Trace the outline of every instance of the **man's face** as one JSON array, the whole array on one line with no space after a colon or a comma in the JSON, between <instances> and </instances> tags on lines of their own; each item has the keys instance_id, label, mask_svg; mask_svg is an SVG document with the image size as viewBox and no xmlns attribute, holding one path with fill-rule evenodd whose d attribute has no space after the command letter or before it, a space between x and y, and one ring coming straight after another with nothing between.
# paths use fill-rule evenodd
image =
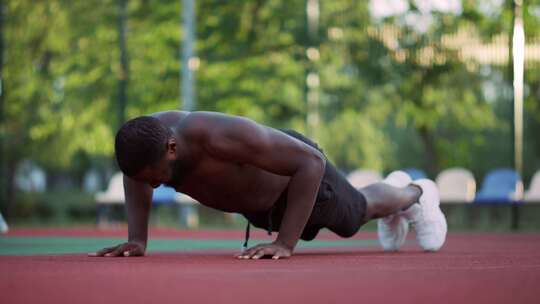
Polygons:
<instances>
[{"instance_id":1,"label":"man's face","mask_svg":"<svg viewBox=\"0 0 540 304\"><path fill-rule=\"evenodd\" d=\"M164 158L156 164L152 166L147 166L140 172L134 177L135 180L146 183L155 188L159 187L162 184L167 182L171 179L172 173L171 167L168 161Z\"/></svg>"},{"instance_id":2,"label":"man's face","mask_svg":"<svg viewBox=\"0 0 540 304\"><path fill-rule=\"evenodd\" d=\"M164 157L155 164L144 167L140 172L133 177L136 180L148 184L154 188L158 188L161 184L169 182L171 180L173 171L173 164L177 157L176 154L176 144L174 141L170 141L168 145L167 150Z\"/></svg>"}]
</instances>

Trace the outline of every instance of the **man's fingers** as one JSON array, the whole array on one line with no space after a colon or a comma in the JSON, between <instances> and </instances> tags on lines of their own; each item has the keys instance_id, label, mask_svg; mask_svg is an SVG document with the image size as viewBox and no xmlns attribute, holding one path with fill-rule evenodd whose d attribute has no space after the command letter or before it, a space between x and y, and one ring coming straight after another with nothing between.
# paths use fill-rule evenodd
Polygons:
<instances>
[{"instance_id":1,"label":"man's fingers","mask_svg":"<svg viewBox=\"0 0 540 304\"><path fill-rule=\"evenodd\" d=\"M252 247L243 252L239 257L239 258L244 259L248 259L252 257L257 251L260 247L260 245L258 245L253 247Z\"/></svg>"},{"instance_id":2,"label":"man's fingers","mask_svg":"<svg viewBox=\"0 0 540 304\"><path fill-rule=\"evenodd\" d=\"M280 248L276 248L274 245L268 244L259 244L244 251L236 256L239 259L259 259L265 256L272 256L275 260L283 257L288 257L291 255L285 251Z\"/></svg>"},{"instance_id":3,"label":"man's fingers","mask_svg":"<svg viewBox=\"0 0 540 304\"><path fill-rule=\"evenodd\" d=\"M124 253L128 248L125 247L128 247L124 245L120 245L114 250L104 255L107 257L117 257L123 255Z\"/></svg>"},{"instance_id":4,"label":"man's fingers","mask_svg":"<svg viewBox=\"0 0 540 304\"><path fill-rule=\"evenodd\" d=\"M252 257L255 252L256 251L252 248L248 250L242 254L241 258L246 259L248 259Z\"/></svg>"},{"instance_id":5,"label":"man's fingers","mask_svg":"<svg viewBox=\"0 0 540 304\"><path fill-rule=\"evenodd\" d=\"M115 246L111 247L107 247L97 252L98 257L99 256L103 256L103 255L112 251L116 249L119 246Z\"/></svg>"},{"instance_id":6,"label":"man's fingers","mask_svg":"<svg viewBox=\"0 0 540 304\"><path fill-rule=\"evenodd\" d=\"M259 259L265 256L273 256L275 255L280 251L275 249L277 248L268 247L264 247L266 248L261 248L254 254L252 258L255 259Z\"/></svg>"},{"instance_id":7,"label":"man's fingers","mask_svg":"<svg viewBox=\"0 0 540 304\"><path fill-rule=\"evenodd\" d=\"M290 253L289 253L285 251L279 251L273 255L272 258L272 259L276 260L282 258L286 258L290 257Z\"/></svg>"},{"instance_id":8,"label":"man's fingers","mask_svg":"<svg viewBox=\"0 0 540 304\"><path fill-rule=\"evenodd\" d=\"M127 257L132 256L140 256L144 255L144 253L141 248L137 246L134 246L127 249L124 249L123 254L123 256Z\"/></svg>"},{"instance_id":9,"label":"man's fingers","mask_svg":"<svg viewBox=\"0 0 540 304\"><path fill-rule=\"evenodd\" d=\"M258 259L266 255L267 253L267 248L262 248L257 251L256 252L252 257L254 259Z\"/></svg>"},{"instance_id":10,"label":"man's fingers","mask_svg":"<svg viewBox=\"0 0 540 304\"><path fill-rule=\"evenodd\" d=\"M237 256L237 258L242 259L249 259L253 254L253 250L249 249L250 250L246 250Z\"/></svg>"},{"instance_id":11,"label":"man's fingers","mask_svg":"<svg viewBox=\"0 0 540 304\"><path fill-rule=\"evenodd\" d=\"M94 253L89 253L88 256L93 257L101 257L106 256L104 257L133 256L143 256L145 252L145 248L141 245L136 243L124 243L119 245L102 249Z\"/></svg>"},{"instance_id":12,"label":"man's fingers","mask_svg":"<svg viewBox=\"0 0 540 304\"><path fill-rule=\"evenodd\" d=\"M89 253L88 256L95 257L101 257L105 255L107 253L114 250L117 246L113 246L115 247L110 247L104 248L94 253Z\"/></svg>"}]
</instances>

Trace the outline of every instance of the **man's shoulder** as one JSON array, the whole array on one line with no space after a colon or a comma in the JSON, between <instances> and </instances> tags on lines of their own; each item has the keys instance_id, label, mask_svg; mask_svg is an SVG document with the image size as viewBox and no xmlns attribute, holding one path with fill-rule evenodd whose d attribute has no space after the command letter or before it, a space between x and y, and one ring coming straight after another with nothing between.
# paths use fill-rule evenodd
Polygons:
<instances>
[{"instance_id":1,"label":"man's shoulder","mask_svg":"<svg viewBox=\"0 0 540 304\"><path fill-rule=\"evenodd\" d=\"M241 123L248 119L238 116L230 115L218 112L213 112L199 111L197 112L190 112L183 120L181 127L184 132L192 134L205 135L210 135L233 128L239 122Z\"/></svg>"},{"instance_id":2,"label":"man's shoulder","mask_svg":"<svg viewBox=\"0 0 540 304\"><path fill-rule=\"evenodd\" d=\"M232 116L216 112L205 112L199 111L195 112L179 111L171 110L173 111L163 111L150 114L150 116L157 118L159 120L164 124L178 133L184 136L195 137L199 137L210 134L214 130L216 129L216 123Z\"/></svg>"},{"instance_id":3,"label":"man's shoulder","mask_svg":"<svg viewBox=\"0 0 540 304\"><path fill-rule=\"evenodd\" d=\"M183 119L190 114L190 112L184 111L173 110L170 110L166 111L162 111L153 113L148 116L150 116L156 118L166 124L175 123L177 123Z\"/></svg>"},{"instance_id":4,"label":"man's shoulder","mask_svg":"<svg viewBox=\"0 0 540 304\"><path fill-rule=\"evenodd\" d=\"M167 111L163 111L150 114L150 116L158 119L164 124L170 128L177 130L181 129L186 131L204 126L205 115L203 115L199 112L193 112L174 110Z\"/></svg>"},{"instance_id":5,"label":"man's shoulder","mask_svg":"<svg viewBox=\"0 0 540 304\"><path fill-rule=\"evenodd\" d=\"M246 125L256 125L257 123L246 117L231 115L219 112L199 111L190 112L182 111L165 111L152 114L152 116L157 118L168 126L184 136L201 138L202 137L207 137L207 138L234 130L245 129Z\"/></svg>"}]
</instances>

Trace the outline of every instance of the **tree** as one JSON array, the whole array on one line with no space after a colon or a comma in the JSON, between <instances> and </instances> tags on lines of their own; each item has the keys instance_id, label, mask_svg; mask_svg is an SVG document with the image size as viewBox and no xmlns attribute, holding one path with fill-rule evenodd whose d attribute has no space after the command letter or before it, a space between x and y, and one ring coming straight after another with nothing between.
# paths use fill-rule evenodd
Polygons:
<instances>
[{"instance_id":1,"label":"tree","mask_svg":"<svg viewBox=\"0 0 540 304\"><path fill-rule=\"evenodd\" d=\"M4 89L3 85L4 81L3 73L4 59L4 1L0 1L0 213L7 211L3 210L5 206L4 205L7 200L7 189L6 170L6 166L5 155L6 155L4 135Z\"/></svg>"}]
</instances>

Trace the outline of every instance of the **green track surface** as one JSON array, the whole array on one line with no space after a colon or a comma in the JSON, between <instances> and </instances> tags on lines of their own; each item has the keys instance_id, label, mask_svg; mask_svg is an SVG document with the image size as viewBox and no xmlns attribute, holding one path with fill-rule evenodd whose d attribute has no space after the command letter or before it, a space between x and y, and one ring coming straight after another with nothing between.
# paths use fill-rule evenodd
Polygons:
<instances>
[{"instance_id":1,"label":"green track surface","mask_svg":"<svg viewBox=\"0 0 540 304\"><path fill-rule=\"evenodd\" d=\"M0 255L42 255L59 254L82 253L93 252L101 248L113 246L126 241L122 238L72 237L8 237L4 236L0 238ZM170 240L156 239L158 240L150 240L148 246L148 252L188 251L199 250L240 249L243 240L238 239L230 240L202 240L198 239ZM299 248L327 247L366 246L377 246L377 240L359 240L333 241L315 240L310 242L306 242L300 241ZM254 240L250 242L250 246L254 245L261 241Z\"/></svg>"}]
</instances>

